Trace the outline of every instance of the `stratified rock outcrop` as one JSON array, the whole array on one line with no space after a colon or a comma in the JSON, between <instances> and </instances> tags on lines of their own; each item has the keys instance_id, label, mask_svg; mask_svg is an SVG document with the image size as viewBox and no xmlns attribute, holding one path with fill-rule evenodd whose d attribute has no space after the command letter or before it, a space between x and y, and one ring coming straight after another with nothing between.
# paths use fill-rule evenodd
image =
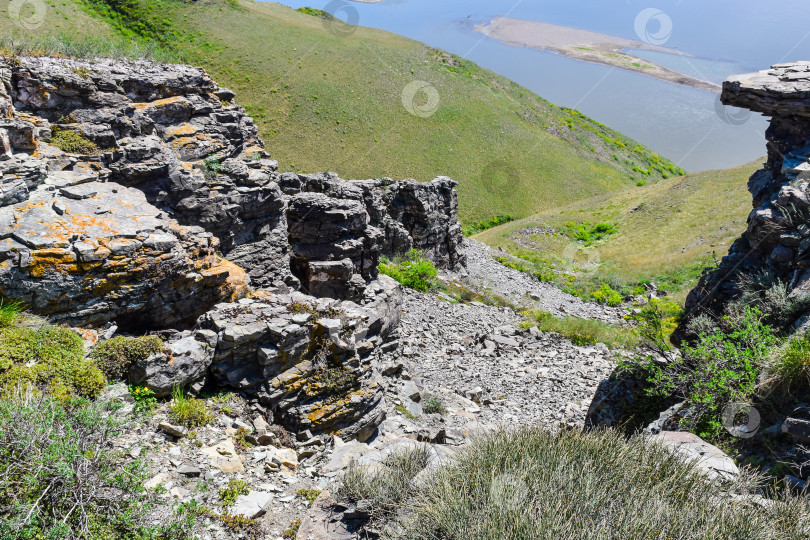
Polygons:
<instances>
[{"instance_id":1,"label":"stratified rock outcrop","mask_svg":"<svg viewBox=\"0 0 810 540\"><path fill-rule=\"evenodd\" d=\"M26 57L8 61L0 68L3 87L0 97L0 152L6 159L0 163L0 207L25 203L42 184L47 192L79 184L114 183L143 193L138 205L149 204L167 231L172 221L206 236L211 252L217 251L248 274L254 287L290 285L315 296L357 300L363 297L367 285L375 280L379 253L394 255L415 246L442 266L451 268L462 263L455 183L447 177L424 184L388 180L344 181L332 173L314 175L278 174L276 161L269 160L252 119L233 103L234 94L213 82L202 69L149 63L100 60L91 63L63 59ZM0 281L0 292L23 297L35 309L50 315L58 312L21 283L12 288ZM166 307L174 316L154 314L154 325L165 326L192 319L211 305L199 299L197 313L185 313L182 308ZM78 301L63 308L77 312L69 321L90 324L102 323L104 307L89 308ZM225 278L231 285L209 295L212 300L228 300L241 293L244 278ZM184 273L204 275L207 288L213 281L201 270L230 270L224 262L207 259ZM117 264L124 282L139 274L124 263ZM138 310L131 306L107 312L112 319ZM188 298L200 296L179 286L178 294ZM5 259L19 268L17 255ZM22 253L14 243L5 252ZM49 216L37 215L33 218L46 222Z\"/></svg>"},{"instance_id":2,"label":"stratified rock outcrop","mask_svg":"<svg viewBox=\"0 0 810 540\"><path fill-rule=\"evenodd\" d=\"M463 263L455 181L442 177L425 184L392 180L344 181L331 172L312 175L282 174L264 149L252 119L233 102L234 94L213 82L202 69L138 62L21 57L0 62L0 297L22 301L31 311L71 325L97 327L111 322L130 330L161 329L166 349L129 367L129 382L149 387L157 396L168 396L177 385L200 391L207 385L229 387L255 396L290 428L365 440L384 419L383 392L371 363L400 321L402 296L398 283L376 272L381 254L392 256L412 248L422 250L440 266L452 268Z\"/></svg>"},{"instance_id":3,"label":"stratified rock outcrop","mask_svg":"<svg viewBox=\"0 0 810 540\"><path fill-rule=\"evenodd\" d=\"M722 100L724 104L750 109L770 117L770 125L766 133L768 157L763 169L756 172L749 181L749 190L752 194L754 209L748 217L748 229L732 246L717 269L703 276L698 285L690 294L686 303L687 321L703 312L722 314L729 302L741 296L741 280L768 272L770 281L778 280L785 283L792 298L810 295L810 183L810 61L775 65L769 70L731 77L723 86ZM686 325L682 325L678 333L682 337L687 337ZM803 313L795 313L792 317L799 318Z\"/></svg>"}]
</instances>

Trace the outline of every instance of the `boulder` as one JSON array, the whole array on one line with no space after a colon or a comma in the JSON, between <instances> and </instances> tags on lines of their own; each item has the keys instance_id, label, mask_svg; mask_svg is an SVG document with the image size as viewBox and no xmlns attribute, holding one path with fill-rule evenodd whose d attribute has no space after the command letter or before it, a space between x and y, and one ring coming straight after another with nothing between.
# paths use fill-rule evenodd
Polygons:
<instances>
[{"instance_id":1,"label":"boulder","mask_svg":"<svg viewBox=\"0 0 810 540\"><path fill-rule=\"evenodd\" d=\"M678 432L666 431L650 437L652 441L660 444L686 461L693 462L699 470L712 480L731 481L737 477L740 471L732 459L717 447L705 442L698 436L688 432Z\"/></svg>"}]
</instances>

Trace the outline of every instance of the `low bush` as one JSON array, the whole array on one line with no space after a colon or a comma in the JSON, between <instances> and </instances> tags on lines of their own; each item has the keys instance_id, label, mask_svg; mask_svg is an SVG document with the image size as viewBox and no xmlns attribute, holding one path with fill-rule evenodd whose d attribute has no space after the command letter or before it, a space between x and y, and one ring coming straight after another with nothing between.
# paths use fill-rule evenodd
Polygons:
<instances>
[{"instance_id":1,"label":"low bush","mask_svg":"<svg viewBox=\"0 0 810 540\"><path fill-rule=\"evenodd\" d=\"M641 308L640 314L631 316L628 318L640 322L639 332L643 342L647 345L662 352L668 351L672 349L670 338L679 323L683 310L679 304L666 299L652 298L649 303Z\"/></svg>"},{"instance_id":2,"label":"low bush","mask_svg":"<svg viewBox=\"0 0 810 540\"><path fill-rule=\"evenodd\" d=\"M404 501L417 494L417 489L413 482L414 477L428 465L429 453L427 446L419 445L394 452L385 458L378 467L373 469L352 463L345 472L337 493L338 499L355 503L361 500L367 501L370 505L369 511L372 518L383 518L396 512Z\"/></svg>"},{"instance_id":3,"label":"low bush","mask_svg":"<svg viewBox=\"0 0 810 540\"><path fill-rule=\"evenodd\" d=\"M161 527L146 523L154 499L146 493L141 485L146 478L146 469L140 461L121 462L110 440L118 428L100 405L77 399L62 403L49 397L35 398L29 395L24 399L0 400L0 537L11 539L55 539L110 540L122 538L133 539L191 539L185 524L172 520Z\"/></svg>"},{"instance_id":4,"label":"low bush","mask_svg":"<svg viewBox=\"0 0 810 540\"><path fill-rule=\"evenodd\" d=\"M567 222L563 225L566 227L568 236L583 243L586 247L592 245L608 236L618 232L618 226L605 222L594 225L586 221L579 224L572 222Z\"/></svg>"},{"instance_id":5,"label":"low bush","mask_svg":"<svg viewBox=\"0 0 810 540\"><path fill-rule=\"evenodd\" d=\"M646 391L649 395L676 396L688 400L693 409L687 428L706 438L715 438L722 429L721 414L724 407L731 402L750 402L755 396L758 377L778 342L772 329L764 323L762 313L757 308L747 308L739 321L726 316L724 321L728 328L701 335L695 343L686 344L681 348L682 355L663 367L650 360L645 360L642 367L648 374L647 381L650 386Z\"/></svg>"},{"instance_id":6,"label":"low bush","mask_svg":"<svg viewBox=\"0 0 810 540\"><path fill-rule=\"evenodd\" d=\"M219 493L221 504L226 508L232 506L240 495L246 495L251 492L249 485L246 481L230 478L226 487L220 488Z\"/></svg>"},{"instance_id":7,"label":"low bush","mask_svg":"<svg viewBox=\"0 0 810 540\"><path fill-rule=\"evenodd\" d=\"M774 355L766 367L765 385L770 391L780 390L789 393L810 388L810 335L800 334L787 341Z\"/></svg>"},{"instance_id":8,"label":"low bush","mask_svg":"<svg viewBox=\"0 0 810 540\"><path fill-rule=\"evenodd\" d=\"M612 307L616 307L622 304L623 298L622 294L615 290L607 283L603 283L599 289L590 293L592 299L598 302Z\"/></svg>"},{"instance_id":9,"label":"low bush","mask_svg":"<svg viewBox=\"0 0 810 540\"><path fill-rule=\"evenodd\" d=\"M443 403L438 397L430 395L424 395L422 402L423 407L422 407L424 414L443 414L446 412L446 408Z\"/></svg>"},{"instance_id":10,"label":"low bush","mask_svg":"<svg viewBox=\"0 0 810 540\"><path fill-rule=\"evenodd\" d=\"M748 475L721 488L701 474L692 463L685 462L659 446L639 437L628 438L617 432L546 431L540 428L527 428L517 432L497 431L479 438L451 462L436 469L415 483L410 481L421 462L412 458L386 465L383 473L366 472L356 467L347 474L339 491L351 500L369 499L375 516L386 515L388 524L382 535L404 539L479 539L484 540L646 538L732 538L758 540L775 540L781 538L806 538L810 533L810 503L803 497L780 493L770 505L755 504L755 497L762 487L759 479ZM772 491L763 488L763 494L774 495Z\"/></svg>"},{"instance_id":11,"label":"low bush","mask_svg":"<svg viewBox=\"0 0 810 540\"><path fill-rule=\"evenodd\" d=\"M59 129L54 126L51 142L52 145L68 153L87 155L93 155L100 152L99 147L93 142L81 134L75 131L67 129Z\"/></svg>"},{"instance_id":12,"label":"low bush","mask_svg":"<svg viewBox=\"0 0 810 540\"><path fill-rule=\"evenodd\" d=\"M207 406L204 400L186 396L181 387L174 387L172 394L172 400L169 406L171 418L179 424L188 427L197 427L205 425L213 421L213 415Z\"/></svg>"},{"instance_id":13,"label":"low bush","mask_svg":"<svg viewBox=\"0 0 810 540\"><path fill-rule=\"evenodd\" d=\"M381 259L378 269L380 273L391 277L405 286L421 292L427 292L438 286L438 282L436 278L438 272L435 266L432 262L425 258L423 254L415 249L411 249L405 255L399 263L386 259Z\"/></svg>"},{"instance_id":14,"label":"low bush","mask_svg":"<svg viewBox=\"0 0 810 540\"><path fill-rule=\"evenodd\" d=\"M34 329L18 325L0 328L0 397L26 393L30 391L50 393L58 399L67 399L74 396L94 398L100 394L106 381L103 373L89 360L84 357L84 345L82 339L70 329L47 325Z\"/></svg>"},{"instance_id":15,"label":"low bush","mask_svg":"<svg viewBox=\"0 0 810 540\"><path fill-rule=\"evenodd\" d=\"M164 350L164 345L161 339L156 336L145 336L134 338L123 336L117 336L99 344L92 352L90 356L109 379L113 379L125 377L133 363L144 360L153 354L159 353Z\"/></svg>"}]
</instances>

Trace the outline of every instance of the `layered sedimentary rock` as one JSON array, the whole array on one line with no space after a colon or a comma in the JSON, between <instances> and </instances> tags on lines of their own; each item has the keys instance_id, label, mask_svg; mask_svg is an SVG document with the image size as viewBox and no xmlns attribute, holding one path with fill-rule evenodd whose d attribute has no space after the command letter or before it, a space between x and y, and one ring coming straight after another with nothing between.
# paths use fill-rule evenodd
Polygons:
<instances>
[{"instance_id":1,"label":"layered sedimentary rock","mask_svg":"<svg viewBox=\"0 0 810 540\"><path fill-rule=\"evenodd\" d=\"M748 186L753 198L754 209L749 216L747 231L733 245L716 270L703 276L699 284L690 294L686 302L687 320L705 311L722 314L727 304L741 295L741 282L747 277L761 276L768 271L768 282L780 281L786 285L791 296L795 298L810 294L810 172L810 61L775 65L771 69L751 74L734 76L724 83L722 97L724 104L750 109L770 117L770 125L766 133L768 157L764 167L752 176ZM678 333L683 337L687 336L686 326L682 326ZM797 319L803 313L795 313Z\"/></svg>"},{"instance_id":2,"label":"layered sedimentary rock","mask_svg":"<svg viewBox=\"0 0 810 540\"><path fill-rule=\"evenodd\" d=\"M464 262L459 247L462 232L456 218L457 200L452 179L441 178L425 184L387 180L343 181L333 174L303 175L277 172L277 163L268 157L253 121L242 108L231 103L235 94L213 82L202 69L149 63L98 60L91 63L42 57L18 59L0 66L0 110L6 117L0 119L0 171L0 206L24 203L41 184L68 185L77 182L110 182L139 190L167 224L172 220L185 227L198 227L212 236L210 247L247 272L254 287L292 285L316 296L362 299L366 285L375 279L379 253L392 255L414 247L424 251L441 266L452 267ZM76 319L94 325L99 318ZM169 317L162 324L174 324L176 318Z\"/></svg>"}]
</instances>

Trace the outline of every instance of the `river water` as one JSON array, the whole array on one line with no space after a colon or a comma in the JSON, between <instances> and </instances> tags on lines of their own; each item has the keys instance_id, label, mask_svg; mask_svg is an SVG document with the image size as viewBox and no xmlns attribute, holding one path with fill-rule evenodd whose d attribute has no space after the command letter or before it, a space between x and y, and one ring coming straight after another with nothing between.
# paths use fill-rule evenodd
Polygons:
<instances>
[{"instance_id":1,"label":"river water","mask_svg":"<svg viewBox=\"0 0 810 540\"><path fill-rule=\"evenodd\" d=\"M334 0L284 0L280 3L296 8L307 6L326 10L351 23L391 31L457 54L510 78L558 105L575 108L639 141L691 171L725 168L751 161L765 154L764 132L767 126L765 118L719 105L717 95L607 66L587 63L550 52L504 45L475 31L474 26L500 16L551 23L627 38L649 40L694 56L687 57L643 50L632 53L700 79L721 83L728 75L768 68L773 63L810 58L810 3L806 0L670 0L385 0L375 3Z\"/></svg>"}]
</instances>

